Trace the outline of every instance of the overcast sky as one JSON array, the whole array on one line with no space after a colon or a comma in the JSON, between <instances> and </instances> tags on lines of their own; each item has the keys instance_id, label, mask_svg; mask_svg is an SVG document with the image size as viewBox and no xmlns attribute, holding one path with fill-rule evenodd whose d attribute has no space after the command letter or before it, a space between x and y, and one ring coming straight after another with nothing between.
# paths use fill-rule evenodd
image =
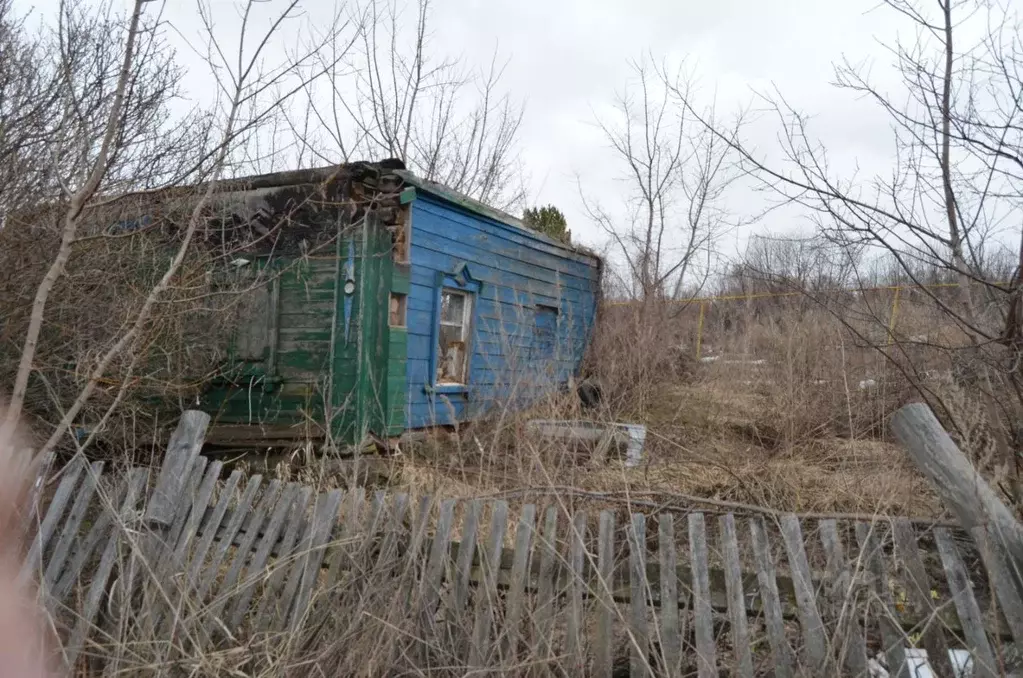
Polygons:
<instances>
[{"instance_id":1,"label":"overcast sky","mask_svg":"<svg viewBox=\"0 0 1023 678\"><path fill-rule=\"evenodd\" d=\"M893 13L876 7L876 0L822 1L818 0L683 2L675 0L442 0L438 2L436 29L446 44L460 45L469 60L486 60L495 48L509 59L506 75L508 88L528 100L522 134L523 157L530 172L535 200L558 204L568 215L573 232L585 239L599 239L599 233L587 222L575 183L578 174L588 194L605 195L615 190L614 180L622 171L593 122L594 114L604 112L630 76L628 61L648 53L674 61L688 59L699 75L699 97L708 102L717 97L719 111L727 112L751 101L753 90L779 89L797 107L815 115L815 128L829 141L829 151L848 165L857 157L862 167L880 167L890 146L886 120L876 109L830 86L834 62L846 54L851 60L876 59L884 66L890 61L874 37L891 38ZM774 145L775 128L765 121L747 131L750 139L767 154ZM736 212L756 210L747 193L734 194ZM783 231L795 227L779 216L757 227Z\"/></svg>"},{"instance_id":2,"label":"overcast sky","mask_svg":"<svg viewBox=\"0 0 1023 678\"><path fill-rule=\"evenodd\" d=\"M526 103L519 143L532 203L554 203L566 213L575 239L598 246L605 238L586 217L576 178L586 194L609 202L620 190L621 169L594 123L595 115L605 114L629 78L629 60L648 54L677 63L684 58L698 74L700 100L716 101L720 113L728 113L751 101L754 90L779 89L793 105L815 116L814 129L827 141L830 156L851 169L854 163L869 172L885 169L890 141L886 120L876 109L832 87L833 63L844 55L855 61L877 59L879 78L891 60L876 42L893 36L895 18L890 10L877 9L877 0L819 0L682 2L663 0L434 0L430 40L438 53L462 57L467 65L486 66L494 54L507 62L503 85L512 96ZM185 36L195 36L199 26L192 0L170 0L164 7L164 18ZM724 248L733 252L751 231L789 232L801 226L794 214L778 214L731 235ZM767 154L775 145L776 125L763 123L749 128L746 138ZM740 188L728 199L737 219L757 211L758 199ZM206 96L209 80L200 74L187 80L197 101ZM222 14L221 30L230 25L233 0L210 0ZM311 16L328 16L330 1L310 0L306 7ZM56 0L30 3L45 14ZM183 60L192 68L203 67L182 48Z\"/></svg>"}]
</instances>

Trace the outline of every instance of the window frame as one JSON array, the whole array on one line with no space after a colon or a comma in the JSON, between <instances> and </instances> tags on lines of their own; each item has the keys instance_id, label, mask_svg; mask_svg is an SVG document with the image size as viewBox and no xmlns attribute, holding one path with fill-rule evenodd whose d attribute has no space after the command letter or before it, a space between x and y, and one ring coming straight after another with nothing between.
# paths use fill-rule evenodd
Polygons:
<instances>
[{"instance_id":1,"label":"window frame","mask_svg":"<svg viewBox=\"0 0 1023 678\"><path fill-rule=\"evenodd\" d=\"M425 389L431 393L468 393L471 380L471 374L477 306L481 284L465 274L464 268L457 274L439 274L435 292L429 367L429 383ZM458 383L438 382L437 377L442 305L442 299L445 291L463 295L467 302L463 310L463 331L465 350L464 382Z\"/></svg>"},{"instance_id":2,"label":"window frame","mask_svg":"<svg viewBox=\"0 0 1023 678\"><path fill-rule=\"evenodd\" d=\"M557 357L558 340L560 325L560 307L548 304L535 304L534 309L533 346L537 353L531 357L536 360L555 361ZM541 326L540 319L543 314L548 314L553 317L553 325L549 339L549 346L542 344L540 339L545 339L541 333Z\"/></svg>"}]
</instances>

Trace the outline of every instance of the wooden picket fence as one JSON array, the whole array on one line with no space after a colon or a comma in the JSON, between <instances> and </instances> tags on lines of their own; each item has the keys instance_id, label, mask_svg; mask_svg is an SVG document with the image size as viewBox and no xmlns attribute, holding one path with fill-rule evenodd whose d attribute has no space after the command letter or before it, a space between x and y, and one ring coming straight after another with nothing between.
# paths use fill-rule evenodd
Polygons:
<instances>
[{"instance_id":1,"label":"wooden picket fence","mask_svg":"<svg viewBox=\"0 0 1023 678\"><path fill-rule=\"evenodd\" d=\"M142 467L112 473L100 462L73 461L53 476L33 515L34 535L22 575L35 578L60 637L63 663L87 675L130 671L141 655L192 676L207 672L187 665L188 647L252 649L257 638L301 638L287 647L306 658L334 641L333 652L374 641L352 675L455 674L740 676L867 675L878 655L888 667L907 667L913 645L925 649L936 675L955 676L948 649L968 648L975 676L1000 675L1012 623L998 612L972 539L956 527L917 524L903 518L856 522L783 516L661 512L654 516L611 509L594 512L561 503L512 507L506 502L421 498L379 492L324 490L234 472L222 479L222 463L199 456L208 416L195 411L185 413L155 479ZM340 675L325 649L317 661L296 660L292 674ZM149 649L124 649L127 637ZM243 663L223 675L246 675Z\"/></svg>"}]
</instances>

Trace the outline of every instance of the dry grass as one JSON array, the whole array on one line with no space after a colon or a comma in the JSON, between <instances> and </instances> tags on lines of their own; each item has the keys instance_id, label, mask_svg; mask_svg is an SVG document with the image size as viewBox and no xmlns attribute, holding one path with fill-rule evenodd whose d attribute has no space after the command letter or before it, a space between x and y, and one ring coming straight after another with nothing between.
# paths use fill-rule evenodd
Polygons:
<instances>
[{"instance_id":1,"label":"dry grass","mask_svg":"<svg viewBox=\"0 0 1023 678\"><path fill-rule=\"evenodd\" d=\"M888 418L899 406L920 397L919 385L955 403L961 420L948 428L972 432L957 440L996 483L1007 471L984 461L992 456L983 416L969 390L951 380L948 355L911 344L888 349L892 361L864 340L887 332L889 306L870 299L839 320L833 311L791 300L765 309L743 304L738 314L715 309L705 311L701 360L694 359L694 310L611 308L605 311L586 364L604 387L604 402L598 410L582 411L573 397L552 397L521 413L504 412L465 428L457 435L442 434L403 449L404 455L395 461L390 483L403 491L458 497L549 495L553 489L593 501L621 501L643 497L666 505L691 506L699 499L751 505L778 511L933 516L942 512L935 495L888 434ZM620 460L594 465L588 450L569 449L562 443L529 437L525 423L531 419L579 419L647 425L646 458L638 468L626 468ZM951 341L952 331L927 309L904 301L894 329Z\"/></svg>"}]
</instances>

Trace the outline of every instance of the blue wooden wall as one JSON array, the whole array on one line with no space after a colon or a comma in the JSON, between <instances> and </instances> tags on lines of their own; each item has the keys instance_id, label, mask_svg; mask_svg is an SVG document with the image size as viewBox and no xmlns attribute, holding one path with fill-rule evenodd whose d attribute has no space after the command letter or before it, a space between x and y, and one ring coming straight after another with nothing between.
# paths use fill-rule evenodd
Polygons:
<instances>
[{"instance_id":1,"label":"blue wooden wall","mask_svg":"<svg viewBox=\"0 0 1023 678\"><path fill-rule=\"evenodd\" d=\"M542 395L577 371L593 326L599 282L599 266L596 258L563 248L546 239L479 214L421 191L412 206L411 275L408 303L408 428L417 428L465 421L496 407L519 406ZM435 340L436 303L440 278L458 272L480 285L474 308L469 384L464 392L433 392L430 360ZM554 329L553 352L549 334Z\"/></svg>"}]
</instances>

